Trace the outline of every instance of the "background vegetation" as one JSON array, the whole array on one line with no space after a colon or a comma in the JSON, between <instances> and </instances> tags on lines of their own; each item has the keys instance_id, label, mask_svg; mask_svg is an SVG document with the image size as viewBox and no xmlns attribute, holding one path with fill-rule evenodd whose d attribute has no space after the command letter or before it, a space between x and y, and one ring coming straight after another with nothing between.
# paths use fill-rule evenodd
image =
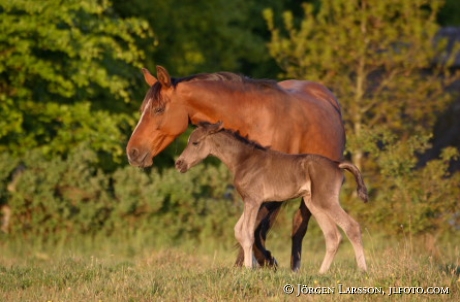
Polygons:
<instances>
[{"instance_id":1,"label":"background vegetation","mask_svg":"<svg viewBox=\"0 0 460 302\"><path fill-rule=\"evenodd\" d=\"M53 299L83 300L86 294L66 291L68 287L90 286L89 291L101 291L108 286L112 294L94 294L91 299L149 300L160 297L173 297L167 289L173 286L161 264L172 246L194 254L199 252L203 258L195 258L173 249L170 258L191 264L172 268L179 271L201 266L199 271L172 281L191 284L187 294L176 296L191 300L197 287L192 281L205 275L215 276L233 286L227 293L209 292L197 297L203 300L264 297L283 299L279 282L293 277L283 270L277 277L262 271L256 277L272 284L267 289L250 277L241 281L239 273L221 268L231 266L233 259L233 226L243 207L231 184L231 176L226 168L214 162L199 166L182 176L172 168L173 161L183 148L185 135L156 159L154 169L139 170L129 166L123 150L138 117L138 108L147 89L139 69L163 64L173 75L184 76L200 72L231 71L257 78L295 78L319 81L332 89L341 102L347 133L347 157L361 167L371 194L371 203L363 205L354 196L354 180L347 181L342 192L343 205L362 225L374 272L381 275L364 277L347 273L354 266L347 248L330 276L297 281L328 286L346 278L360 284L449 286L458 293L458 275L460 212L460 174L457 169L460 144L451 141L436 150L431 146L447 132L458 133L450 121L458 119L459 62L454 59L459 48L436 35L442 26L460 26L458 1L401 0L383 1L334 0L308 1L301 5L296 1L124 1L58 0L36 1L9 0L0 2L0 202L3 220L12 214L1 235L0 282L3 296L12 293L13 300L45 299L41 296L24 294L31 288L55 289ZM293 202L282 211L267 244L281 260L281 267L287 267L292 213L298 202ZM319 231L313 222L305 241L305 275L317 270L324 247ZM127 290L120 294L117 285L127 278L152 280L150 284L127 281ZM63 270L69 275L60 283L50 276ZM396 263L384 262L394 257L394 252L403 255ZM101 265L90 260L91 254L103 259ZM158 275L140 268L159 267ZM207 279L208 290L219 285ZM111 272L115 272L111 285L106 284ZM115 255L116 259L108 260L102 255ZM149 292L133 293L147 287ZM429 268L431 276L422 274Z\"/></svg>"}]
</instances>

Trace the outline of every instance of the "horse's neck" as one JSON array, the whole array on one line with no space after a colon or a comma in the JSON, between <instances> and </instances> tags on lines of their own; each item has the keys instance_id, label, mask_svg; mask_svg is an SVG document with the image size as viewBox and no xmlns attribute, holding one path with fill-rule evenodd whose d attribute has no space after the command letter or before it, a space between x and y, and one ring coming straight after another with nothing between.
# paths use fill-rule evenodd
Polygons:
<instances>
[{"instance_id":1,"label":"horse's neck","mask_svg":"<svg viewBox=\"0 0 460 302\"><path fill-rule=\"evenodd\" d=\"M256 148L253 146L241 141L236 138L231 136L231 134L224 132L220 132L213 135L213 140L214 146L212 154L218 158L228 167L231 172L235 174L239 166L243 165L246 160L256 152Z\"/></svg>"},{"instance_id":2,"label":"horse's neck","mask_svg":"<svg viewBox=\"0 0 460 302\"><path fill-rule=\"evenodd\" d=\"M205 88L205 82L196 81L196 82L180 83L177 87L183 91L185 97L182 98L183 104L187 111L192 124L197 125L201 122L207 122L214 123L222 120L227 128L238 130L243 127L246 128L251 126L249 125L242 125L241 123L251 119L243 117L241 118L235 119L231 112L235 112L235 109L239 107L246 102L242 98L243 96L236 98L228 89L223 89L217 92L217 88L209 89ZM241 116L245 114L243 110L238 110L238 112ZM238 126L233 124L235 120L239 122ZM217 84L212 82L209 84Z\"/></svg>"}]
</instances>

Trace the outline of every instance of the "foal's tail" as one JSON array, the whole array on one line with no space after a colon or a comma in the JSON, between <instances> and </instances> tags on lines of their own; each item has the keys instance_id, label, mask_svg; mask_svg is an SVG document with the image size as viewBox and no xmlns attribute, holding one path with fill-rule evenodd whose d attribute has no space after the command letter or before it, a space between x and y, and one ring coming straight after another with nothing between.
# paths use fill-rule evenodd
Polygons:
<instances>
[{"instance_id":1,"label":"foal's tail","mask_svg":"<svg viewBox=\"0 0 460 302\"><path fill-rule=\"evenodd\" d=\"M368 196L367 189L364 183L361 173L357 167L353 164L349 162L342 162L339 164L339 168L348 170L349 171L353 174L358 185L357 191L359 196L365 203L368 202Z\"/></svg>"}]
</instances>

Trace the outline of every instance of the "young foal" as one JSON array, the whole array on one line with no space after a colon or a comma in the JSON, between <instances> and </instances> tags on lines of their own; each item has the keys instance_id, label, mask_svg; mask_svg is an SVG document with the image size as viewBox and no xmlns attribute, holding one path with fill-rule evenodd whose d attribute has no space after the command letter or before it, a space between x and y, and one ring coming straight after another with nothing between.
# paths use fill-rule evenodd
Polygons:
<instances>
[{"instance_id":1,"label":"young foal","mask_svg":"<svg viewBox=\"0 0 460 302\"><path fill-rule=\"evenodd\" d=\"M310 211L315 217L324 234L326 242L326 254L320 269L320 273L324 273L329 269L341 241L341 236L335 224L342 228L353 245L358 266L362 270L367 270L363 249L359 224L342 209L339 203L339 193L343 179L341 169L346 169L353 173L358 185L358 194L366 203L368 199L367 191L358 168L350 163L338 163L321 156L308 154L295 155L282 153L267 149L249 141L238 135L222 128L222 123L215 124L203 124L190 134L188 144L176 163L176 168L183 173L199 163L209 155L216 156L230 169L234 176L234 185L244 201L244 211L235 227L235 236L244 250L244 263L246 267L252 267L253 255L254 232L257 213L262 203L277 200L286 200L301 197Z\"/></svg>"}]
</instances>

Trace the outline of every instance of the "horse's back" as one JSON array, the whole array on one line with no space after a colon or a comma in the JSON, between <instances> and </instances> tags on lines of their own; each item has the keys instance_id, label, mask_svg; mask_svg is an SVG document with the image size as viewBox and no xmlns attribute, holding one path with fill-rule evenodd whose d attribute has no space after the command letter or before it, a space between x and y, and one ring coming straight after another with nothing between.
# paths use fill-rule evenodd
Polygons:
<instances>
[{"instance_id":1,"label":"horse's back","mask_svg":"<svg viewBox=\"0 0 460 302\"><path fill-rule=\"evenodd\" d=\"M340 115L340 105L338 101L332 92L326 87L318 82L298 80L287 80L277 83L282 88L289 94L293 97L297 98L302 101L312 102L316 102L319 104L322 102L326 102L334 108Z\"/></svg>"},{"instance_id":2,"label":"horse's back","mask_svg":"<svg viewBox=\"0 0 460 302\"><path fill-rule=\"evenodd\" d=\"M345 143L345 136L341 113L339 104L333 93L324 86L316 82L295 80L285 80L278 84L287 94L284 116L285 122L278 122L276 131L279 135L279 141L288 140L290 141L289 150L280 150L289 153L308 153L319 154L334 160L342 160Z\"/></svg>"}]
</instances>

